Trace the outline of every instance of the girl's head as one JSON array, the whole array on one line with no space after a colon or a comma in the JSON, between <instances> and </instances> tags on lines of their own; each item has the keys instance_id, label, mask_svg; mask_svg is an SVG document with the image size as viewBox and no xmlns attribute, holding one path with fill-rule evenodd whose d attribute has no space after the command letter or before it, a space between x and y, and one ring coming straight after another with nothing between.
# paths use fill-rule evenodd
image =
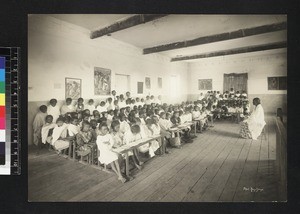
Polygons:
<instances>
[{"instance_id":1,"label":"girl's head","mask_svg":"<svg viewBox=\"0 0 300 214\"><path fill-rule=\"evenodd\" d=\"M124 95L122 94L120 94L120 100L123 101L124 99Z\"/></svg>"},{"instance_id":2,"label":"girl's head","mask_svg":"<svg viewBox=\"0 0 300 214\"><path fill-rule=\"evenodd\" d=\"M179 112L179 116L182 116L183 115L183 111L181 109Z\"/></svg>"},{"instance_id":3,"label":"girl's head","mask_svg":"<svg viewBox=\"0 0 300 214\"><path fill-rule=\"evenodd\" d=\"M112 102L112 98L110 96L107 100L110 105Z\"/></svg>"},{"instance_id":4,"label":"girl's head","mask_svg":"<svg viewBox=\"0 0 300 214\"><path fill-rule=\"evenodd\" d=\"M86 132L88 132L90 128L90 123L87 121L83 121L81 131Z\"/></svg>"},{"instance_id":5,"label":"girl's head","mask_svg":"<svg viewBox=\"0 0 300 214\"><path fill-rule=\"evenodd\" d=\"M79 122L78 118L76 118L72 117L70 121L70 123L76 126L80 123Z\"/></svg>"},{"instance_id":6,"label":"girl's head","mask_svg":"<svg viewBox=\"0 0 300 214\"><path fill-rule=\"evenodd\" d=\"M117 106L118 104L118 100L114 100L113 104Z\"/></svg>"},{"instance_id":7,"label":"girl's head","mask_svg":"<svg viewBox=\"0 0 300 214\"><path fill-rule=\"evenodd\" d=\"M141 124L141 122L140 118L136 117L133 119L133 123L139 125Z\"/></svg>"},{"instance_id":8,"label":"girl's head","mask_svg":"<svg viewBox=\"0 0 300 214\"><path fill-rule=\"evenodd\" d=\"M64 120L64 123L69 124L71 120L71 116L66 116Z\"/></svg>"},{"instance_id":9,"label":"girl's head","mask_svg":"<svg viewBox=\"0 0 300 214\"><path fill-rule=\"evenodd\" d=\"M126 92L126 96L129 97L130 97L130 92Z\"/></svg>"},{"instance_id":10,"label":"girl's head","mask_svg":"<svg viewBox=\"0 0 300 214\"><path fill-rule=\"evenodd\" d=\"M159 118L156 116L152 116L152 119L154 124L158 124Z\"/></svg>"},{"instance_id":11,"label":"girl's head","mask_svg":"<svg viewBox=\"0 0 300 214\"><path fill-rule=\"evenodd\" d=\"M108 117L108 113L106 112L102 112L102 117L107 118Z\"/></svg>"},{"instance_id":12,"label":"girl's head","mask_svg":"<svg viewBox=\"0 0 300 214\"><path fill-rule=\"evenodd\" d=\"M128 105L126 108L126 112L130 113L128 112L130 112L130 107Z\"/></svg>"},{"instance_id":13,"label":"girl's head","mask_svg":"<svg viewBox=\"0 0 300 214\"><path fill-rule=\"evenodd\" d=\"M180 117L179 116L179 111L174 111L173 117L174 116L176 118Z\"/></svg>"},{"instance_id":14,"label":"girl's head","mask_svg":"<svg viewBox=\"0 0 300 214\"><path fill-rule=\"evenodd\" d=\"M39 108L39 109L42 113L46 113L47 111L47 106L45 105L41 105Z\"/></svg>"},{"instance_id":15,"label":"girl's head","mask_svg":"<svg viewBox=\"0 0 300 214\"><path fill-rule=\"evenodd\" d=\"M54 107L56 106L57 102L57 100L55 99L51 99L50 101L50 105Z\"/></svg>"},{"instance_id":16,"label":"girl's head","mask_svg":"<svg viewBox=\"0 0 300 214\"><path fill-rule=\"evenodd\" d=\"M112 95L115 96L116 95L116 91L114 90L112 90Z\"/></svg>"},{"instance_id":17,"label":"girl's head","mask_svg":"<svg viewBox=\"0 0 300 214\"><path fill-rule=\"evenodd\" d=\"M111 128L114 132L118 132L120 129L120 122L116 120L114 120L113 122L112 120L111 127Z\"/></svg>"},{"instance_id":18,"label":"girl's head","mask_svg":"<svg viewBox=\"0 0 300 214\"><path fill-rule=\"evenodd\" d=\"M260 104L260 99L257 97L253 99L253 105L255 105L256 106Z\"/></svg>"},{"instance_id":19,"label":"girl's head","mask_svg":"<svg viewBox=\"0 0 300 214\"><path fill-rule=\"evenodd\" d=\"M47 115L45 119L46 123L52 123L53 121L53 116L51 115Z\"/></svg>"},{"instance_id":20,"label":"girl's head","mask_svg":"<svg viewBox=\"0 0 300 214\"><path fill-rule=\"evenodd\" d=\"M169 119L171 118L171 114L172 113L168 112L166 114L166 119L170 120Z\"/></svg>"},{"instance_id":21,"label":"girl's head","mask_svg":"<svg viewBox=\"0 0 300 214\"><path fill-rule=\"evenodd\" d=\"M162 119L166 119L166 113L165 112L161 112L160 115L160 116Z\"/></svg>"},{"instance_id":22,"label":"girl's head","mask_svg":"<svg viewBox=\"0 0 300 214\"><path fill-rule=\"evenodd\" d=\"M140 126L136 124L132 125L130 128L132 133L135 135L139 133L140 133L141 129L140 131Z\"/></svg>"},{"instance_id":23,"label":"girl's head","mask_svg":"<svg viewBox=\"0 0 300 214\"><path fill-rule=\"evenodd\" d=\"M69 105L72 103L72 99L71 98L67 98L66 100L66 104Z\"/></svg>"},{"instance_id":24,"label":"girl's head","mask_svg":"<svg viewBox=\"0 0 300 214\"><path fill-rule=\"evenodd\" d=\"M119 109L115 109L114 111L113 109L113 116L118 116L119 112Z\"/></svg>"},{"instance_id":25,"label":"girl's head","mask_svg":"<svg viewBox=\"0 0 300 214\"><path fill-rule=\"evenodd\" d=\"M89 119L89 115L87 114L83 114L82 119L84 121L88 121Z\"/></svg>"},{"instance_id":26,"label":"girl's head","mask_svg":"<svg viewBox=\"0 0 300 214\"><path fill-rule=\"evenodd\" d=\"M94 100L92 99L91 98L88 102L89 105L93 105L94 104Z\"/></svg>"},{"instance_id":27,"label":"girl's head","mask_svg":"<svg viewBox=\"0 0 300 214\"><path fill-rule=\"evenodd\" d=\"M99 115L99 111L98 110L94 110L93 113L94 118L96 115Z\"/></svg>"},{"instance_id":28,"label":"girl's head","mask_svg":"<svg viewBox=\"0 0 300 214\"><path fill-rule=\"evenodd\" d=\"M126 118L125 114L121 114L120 112L119 117L121 122L125 121L126 119Z\"/></svg>"},{"instance_id":29,"label":"girl's head","mask_svg":"<svg viewBox=\"0 0 300 214\"><path fill-rule=\"evenodd\" d=\"M107 123L103 122L99 124L99 131L102 135L106 135L108 132L108 128Z\"/></svg>"},{"instance_id":30,"label":"girl's head","mask_svg":"<svg viewBox=\"0 0 300 214\"><path fill-rule=\"evenodd\" d=\"M90 125L92 129L96 129L97 127L97 121L94 119L93 118L90 122Z\"/></svg>"},{"instance_id":31,"label":"girl's head","mask_svg":"<svg viewBox=\"0 0 300 214\"><path fill-rule=\"evenodd\" d=\"M120 114L124 114L125 110L125 108L121 108L120 110Z\"/></svg>"},{"instance_id":32,"label":"girl's head","mask_svg":"<svg viewBox=\"0 0 300 214\"><path fill-rule=\"evenodd\" d=\"M105 102L103 101L101 101L100 104L101 107L105 106Z\"/></svg>"},{"instance_id":33,"label":"girl's head","mask_svg":"<svg viewBox=\"0 0 300 214\"><path fill-rule=\"evenodd\" d=\"M113 116L114 114L114 110L109 110L108 113L109 115Z\"/></svg>"},{"instance_id":34,"label":"girl's head","mask_svg":"<svg viewBox=\"0 0 300 214\"><path fill-rule=\"evenodd\" d=\"M147 127L151 127L154 123L153 119L149 118L145 121Z\"/></svg>"},{"instance_id":35,"label":"girl's head","mask_svg":"<svg viewBox=\"0 0 300 214\"><path fill-rule=\"evenodd\" d=\"M64 121L65 120L61 117L60 117L56 120L56 125L57 123L58 127L61 127L63 125Z\"/></svg>"},{"instance_id":36,"label":"girl's head","mask_svg":"<svg viewBox=\"0 0 300 214\"><path fill-rule=\"evenodd\" d=\"M78 104L83 104L84 101L83 98L79 98L78 100Z\"/></svg>"},{"instance_id":37,"label":"girl's head","mask_svg":"<svg viewBox=\"0 0 300 214\"><path fill-rule=\"evenodd\" d=\"M140 98L136 98L136 102L139 102L140 100Z\"/></svg>"},{"instance_id":38,"label":"girl's head","mask_svg":"<svg viewBox=\"0 0 300 214\"><path fill-rule=\"evenodd\" d=\"M86 109L82 112L85 113L83 114L90 115L90 110L89 109Z\"/></svg>"}]
</instances>

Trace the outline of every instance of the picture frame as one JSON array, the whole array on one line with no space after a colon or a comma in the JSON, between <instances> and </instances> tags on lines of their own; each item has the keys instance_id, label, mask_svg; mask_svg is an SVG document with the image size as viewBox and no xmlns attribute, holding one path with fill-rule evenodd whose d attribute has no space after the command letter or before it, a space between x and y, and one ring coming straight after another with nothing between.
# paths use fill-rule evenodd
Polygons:
<instances>
[{"instance_id":1,"label":"picture frame","mask_svg":"<svg viewBox=\"0 0 300 214\"><path fill-rule=\"evenodd\" d=\"M198 79L198 90L212 90L212 79Z\"/></svg>"},{"instance_id":2,"label":"picture frame","mask_svg":"<svg viewBox=\"0 0 300 214\"><path fill-rule=\"evenodd\" d=\"M145 83L146 89L151 89L151 82L150 77L145 77Z\"/></svg>"},{"instance_id":3,"label":"picture frame","mask_svg":"<svg viewBox=\"0 0 300 214\"><path fill-rule=\"evenodd\" d=\"M109 69L98 67L94 67L94 95L110 95L111 93L111 70Z\"/></svg>"},{"instance_id":4,"label":"picture frame","mask_svg":"<svg viewBox=\"0 0 300 214\"><path fill-rule=\"evenodd\" d=\"M76 78L66 77L65 80L65 99L70 98L75 100L81 97L82 93L82 79Z\"/></svg>"}]
</instances>

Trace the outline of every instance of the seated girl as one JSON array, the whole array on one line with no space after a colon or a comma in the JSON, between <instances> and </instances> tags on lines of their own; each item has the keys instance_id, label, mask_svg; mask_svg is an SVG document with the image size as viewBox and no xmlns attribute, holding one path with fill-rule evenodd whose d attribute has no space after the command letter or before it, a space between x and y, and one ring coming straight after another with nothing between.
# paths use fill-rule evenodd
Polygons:
<instances>
[{"instance_id":1,"label":"seated girl","mask_svg":"<svg viewBox=\"0 0 300 214\"><path fill-rule=\"evenodd\" d=\"M80 130L80 128L78 118L72 117L70 120L70 124L69 124L67 129L68 131L68 135L71 137L76 136Z\"/></svg>"},{"instance_id":2,"label":"seated girl","mask_svg":"<svg viewBox=\"0 0 300 214\"><path fill-rule=\"evenodd\" d=\"M139 147L139 150L144 153L148 151L149 151L150 158L151 157L155 156L155 152L160 146L159 147L159 142L157 140L153 140L148 144L142 145L144 146ZM144 130L146 137L151 137L158 134L154 132L157 131L154 127L154 123L153 119L150 118L146 120L146 126L144 126Z\"/></svg>"},{"instance_id":3,"label":"seated girl","mask_svg":"<svg viewBox=\"0 0 300 214\"><path fill-rule=\"evenodd\" d=\"M130 127L127 121L126 122L126 118L125 114L121 114L119 115L120 121L119 120L120 124L120 130L123 134L127 131L130 130Z\"/></svg>"},{"instance_id":4,"label":"seated girl","mask_svg":"<svg viewBox=\"0 0 300 214\"><path fill-rule=\"evenodd\" d=\"M90 154L93 149L95 146L95 141L93 141L93 137L92 133L90 129L90 123L87 121L83 121L81 129L77 135L76 134L77 151L79 155L82 153Z\"/></svg>"},{"instance_id":5,"label":"seated girl","mask_svg":"<svg viewBox=\"0 0 300 214\"><path fill-rule=\"evenodd\" d=\"M83 98L79 98L75 107L75 111L78 112L80 112L84 110L84 102Z\"/></svg>"},{"instance_id":6,"label":"seated girl","mask_svg":"<svg viewBox=\"0 0 300 214\"><path fill-rule=\"evenodd\" d=\"M198 106L194 106L194 110L192 112L192 119L198 122L197 123L196 125L197 127L197 132L200 132L201 134L203 125L201 119L201 113Z\"/></svg>"},{"instance_id":7,"label":"seated girl","mask_svg":"<svg viewBox=\"0 0 300 214\"><path fill-rule=\"evenodd\" d=\"M44 144L49 143L50 145L51 141L51 137L53 130L53 129L56 125L57 124L53 123L53 116L51 115L47 115L45 119L46 123L43 126L41 131L41 135L42 143Z\"/></svg>"},{"instance_id":8,"label":"seated girl","mask_svg":"<svg viewBox=\"0 0 300 214\"><path fill-rule=\"evenodd\" d=\"M97 148L98 148L100 152L100 156L98 158L99 162L103 164L109 164L112 166L111 167L118 177L118 181L119 179L123 184L127 181L122 174L120 168L118 160L119 159L118 154L112 151L112 146L113 148L114 142L113 137L109 134L107 124L102 122L99 126L99 134L97 137L97 142L96 140Z\"/></svg>"},{"instance_id":9,"label":"seated girl","mask_svg":"<svg viewBox=\"0 0 300 214\"><path fill-rule=\"evenodd\" d=\"M153 122L153 134L156 135L162 135L162 131L163 132L159 124L159 118L157 116L153 116L152 118ZM161 139L158 140L158 141L160 145L161 151L160 149L161 154L167 153L168 154L169 152L166 147L166 142L163 140L162 142Z\"/></svg>"},{"instance_id":10,"label":"seated girl","mask_svg":"<svg viewBox=\"0 0 300 214\"><path fill-rule=\"evenodd\" d=\"M140 126L136 124L133 124L130 128L130 129L125 132L124 135L123 140L123 144L129 145L134 142L138 140L142 139L141 130ZM129 151L128 153L129 159L131 159L132 160L134 164L137 169L141 170L141 165L144 163L140 161L136 150L134 149L133 151Z\"/></svg>"},{"instance_id":11,"label":"seated girl","mask_svg":"<svg viewBox=\"0 0 300 214\"><path fill-rule=\"evenodd\" d=\"M69 139L67 136L67 130L68 124L64 123L64 119L61 117L59 117L56 122L56 126L54 127L51 142L51 144L57 152L59 154L61 154L61 151L65 149L69 148Z\"/></svg>"},{"instance_id":12,"label":"seated girl","mask_svg":"<svg viewBox=\"0 0 300 214\"><path fill-rule=\"evenodd\" d=\"M97 106L96 110L101 114L103 112L107 111L107 107L104 105L106 104L103 100L102 102L101 100L100 105Z\"/></svg>"}]
</instances>

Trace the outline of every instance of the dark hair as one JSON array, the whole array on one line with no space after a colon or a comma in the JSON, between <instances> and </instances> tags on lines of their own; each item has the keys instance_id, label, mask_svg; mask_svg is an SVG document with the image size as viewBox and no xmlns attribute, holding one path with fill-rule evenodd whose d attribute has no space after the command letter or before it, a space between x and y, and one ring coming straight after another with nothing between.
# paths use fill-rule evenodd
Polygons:
<instances>
[{"instance_id":1,"label":"dark hair","mask_svg":"<svg viewBox=\"0 0 300 214\"><path fill-rule=\"evenodd\" d=\"M100 129L105 126L106 127L108 127L106 122L101 122L99 125L99 129Z\"/></svg>"},{"instance_id":2,"label":"dark hair","mask_svg":"<svg viewBox=\"0 0 300 214\"><path fill-rule=\"evenodd\" d=\"M83 121L82 124L81 130L83 130L84 125L89 125L90 127L90 123L87 121Z\"/></svg>"},{"instance_id":3,"label":"dark hair","mask_svg":"<svg viewBox=\"0 0 300 214\"><path fill-rule=\"evenodd\" d=\"M130 128L132 133L140 133L140 126L136 124L132 125Z\"/></svg>"},{"instance_id":4,"label":"dark hair","mask_svg":"<svg viewBox=\"0 0 300 214\"><path fill-rule=\"evenodd\" d=\"M45 105L41 105L39 108L40 111L47 111L47 106Z\"/></svg>"},{"instance_id":5,"label":"dark hair","mask_svg":"<svg viewBox=\"0 0 300 214\"><path fill-rule=\"evenodd\" d=\"M66 102L71 101L72 103L72 99L71 98L67 98L66 101Z\"/></svg>"},{"instance_id":6,"label":"dark hair","mask_svg":"<svg viewBox=\"0 0 300 214\"><path fill-rule=\"evenodd\" d=\"M51 118L53 121L53 116L51 115L47 115L45 119L47 121L48 118Z\"/></svg>"},{"instance_id":7,"label":"dark hair","mask_svg":"<svg viewBox=\"0 0 300 214\"><path fill-rule=\"evenodd\" d=\"M60 117L56 120L56 124L59 120L60 121L64 122L66 120L62 117Z\"/></svg>"},{"instance_id":8,"label":"dark hair","mask_svg":"<svg viewBox=\"0 0 300 214\"><path fill-rule=\"evenodd\" d=\"M81 101L83 102L84 101L83 98L78 98L78 102Z\"/></svg>"},{"instance_id":9,"label":"dark hair","mask_svg":"<svg viewBox=\"0 0 300 214\"><path fill-rule=\"evenodd\" d=\"M51 98L50 103L55 102L57 103L57 100L56 99L52 99Z\"/></svg>"},{"instance_id":10,"label":"dark hair","mask_svg":"<svg viewBox=\"0 0 300 214\"><path fill-rule=\"evenodd\" d=\"M115 130L115 127L121 124L120 123L118 120L114 120L111 122L111 126L112 130L116 131Z\"/></svg>"},{"instance_id":11,"label":"dark hair","mask_svg":"<svg viewBox=\"0 0 300 214\"><path fill-rule=\"evenodd\" d=\"M253 99L253 103L254 101L257 105L260 104L261 104L260 99L257 97Z\"/></svg>"},{"instance_id":12,"label":"dark hair","mask_svg":"<svg viewBox=\"0 0 300 214\"><path fill-rule=\"evenodd\" d=\"M93 102L95 101L93 99L89 99L88 103Z\"/></svg>"}]
</instances>

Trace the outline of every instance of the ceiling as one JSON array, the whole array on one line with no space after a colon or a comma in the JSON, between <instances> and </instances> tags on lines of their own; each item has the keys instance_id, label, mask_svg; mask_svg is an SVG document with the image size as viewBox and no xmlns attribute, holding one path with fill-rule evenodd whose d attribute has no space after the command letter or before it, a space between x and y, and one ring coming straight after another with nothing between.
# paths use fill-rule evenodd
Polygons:
<instances>
[{"instance_id":1,"label":"ceiling","mask_svg":"<svg viewBox=\"0 0 300 214\"><path fill-rule=\"evenodd\" d=\"M142 49L169 43L194 39L199 37L222 33L247 28L287 21L286 15L169 15L159 19L122 30L111 34L111 37ZM205 53L214 51L231 49L253 45L265 44L273 42L286 41L287 37L285 30L276 32L236 39L184 48L161 52L159 53L169 57L182 56ZM52 14L53 17L80 26L89 30L93 30L105 27L133 15L134 14Z\"/></svg>"}]
</instances>

